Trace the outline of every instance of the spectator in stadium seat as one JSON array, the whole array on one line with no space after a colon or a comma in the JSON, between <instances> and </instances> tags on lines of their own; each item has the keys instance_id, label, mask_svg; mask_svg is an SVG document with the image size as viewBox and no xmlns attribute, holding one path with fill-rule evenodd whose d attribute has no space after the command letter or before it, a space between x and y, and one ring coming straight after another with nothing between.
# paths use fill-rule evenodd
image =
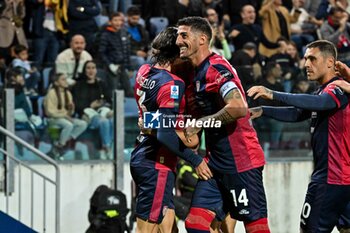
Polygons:
<instances>
[{"instance_id":1,"label":"spectator in stadium seat","mask_svg":"<svg viewBox=\"0 0 350 233\"><path fill-rule=\"evenodd\" d=\"M108 90L106 83L95 75L97 75L96 63L93 61L87 61L84 65L83 70L76 84L72 89L72 93L76 109L76 112L79 118L84 119L88 122L88 127L91 129L98 129L102 144L100 152L100 158L103 159L111 158L114 127L113 126L112 103L112 99L111 94ZM107 112L107 115L105 115L98 113L99 108L101 111L103 107L111 109ZM86 114L85 110L90 108L94 110L92 115Z\"/></svg>"},{"instance_id":2,"label":"spectator in stadium seat","mask_svg":"<svg viewBox=\"0 0 350 233\"><path fill-rule=\"evenodd\" d=\"M321 20L317 20L312 16L304 9L305 1L306 0L293 0L293 7L290 14L294 14L295 10L300 12L300 16L299 16L297 21L293 23L291 23L291 40L295 42L297 45L298 51L301 55L302 54L303 48L305 45L315 40L316 32L316 31L320 25L321 26L323 21Z\"/></svg>"},{"instance_id":3,"label":"spectator in stadium seat","mask_svg":"<svg viewBox=\"0 0 350 233\"><path fill-rule=\"evenodd\" d=\"M68 19L69 37L72 38L73 36L78 34L84 36L86 43L86 50L91 53L96 32L98 31L98 27L94 18L95 16L99 15L101 10L97 0L69 0L68 9Z\"/></svg>"},{"instance_id":4,"label":"spectator in stadium seat","mask_svg":"<svg viewBox=\"0 0 350 233\"><path fill-rule=\"evenodd\" d=\"M319 4L317 5L320 7L318 7L316 15L316 19L320 19L325 20L328 18L331 8L338 7L342 9L342 10L346 10L348 8L349 4L348 0L321 0Z\"/></svg>"},{"instance_id":5,"label":"spectator in stadium seat","mask_svg":"<svg viewBox=\"0 0 350 233\"><path fill-rule=\"evenodd\" d=\"M41 78L40 74L36 68L32 66L28 60L28 48L22 45L16 45L14 48L14 52L16 57L12 62L12 67L17 67L21 68L22 71L25 79L25 90L26 94L33 95L33 96L38 95L38 82L39 84Z\"/></svg>"},{"instance_id":6,"label":"spectator in stadium seat","mask_svg":"<svg viewBox=\"0 0 350 233\"><path fill-rule=\"evenodd\" d=\"M32 22L32 27L29 27L29 31L33 37L33 48L34 52L33 56L33 60L37 66L39 68L43 66L53 66L60 49L59 33L65 33L64 29L59 27L61 21L57 21L58 17L54 16L59 13L56 11L57 5L53 1L33 0L27 0L28 5L31 9L30 21Z\"/></svg>"},{"instance_id":7,"label":"spectator in stadium seat","mask_svg":"<svg viewBox=\"0 0 350 233\"><path fill-rule=\"evenodd\" d=\"M257 50L257 46L253 43L251 42L247 42L243 47L242 49L237 50L233 53L232 58L230 62L235 68L237 70L237 74L239 75L244 90L248 90L255 82L255 78L253 66Z\"/></svg>"},{"instance_id":8,"label":"spectator in stadium seat","mask_svg":"<svg viewBox=\"0 0 350 233\"><path fill-rule=\"evenodd\" d=\"M29 103L24 91L25 81L21 69L17 68L13 68L8 71L7 74L6 87L9 88L13 88L15 92L15 99L14 108L17 109L23 109L23 110L26 115L27 121L18 122L16 118L19 116L15 116L15 121L16 125L22 123L24 124L26 129L33 131L33 127L32 129L29 124L28 124L31 118L32 114L32 110Z\"/></svg>"},{"instance_id":9,"label":"spectator in stadium seat","mask_svg":"<svg viewBox=\"0 0 350 233\"><path fill-rule=\"evenodd\" d=\"M13 45L21 44L28 47L27 40L22 27L23 23L23 19L25 15L25 11L24 0L4 0L5 7L0 14L0 56L6 60L6 64L9 64L11 61L11 55L12 55L10 50Z\"/></svg>"},{"instance_id":10,"label":"spectator in stadium seat","mask_svg":"<svg viewBox=\"0 0 350 233\"><path fill-rule=\"evenodd\" d=\"M296 22L300 14L300 11L294 11L293 15L290 14L287 8L282 5L282 0L264 0L263 4L259 12L259 16L261 17L262 27L266 37L272 42L276 42L279 38L283 37L288 40L290 40L291 33L290 24ZM269 57L278 52L276 49L270 49L261 44L259 50L262 55Z\"/></svg>"},{"instance_id":11,"label":"spectator in stadium seat","mask_svg":"<svg viewBox=\"0 0 350 233\"><path fill-rule=\"evenodd\" d=\"M227 41L226 38L224 31L224 24L223 22L219 22L218 14L214 8L206 8L205 13L204 11L204 16L209 22L213 30L213 38L211 42L211 46L210 47L212 51L218 54L223 56L228 60L230 60L232 55L231 50Z\"/></svg>"},{"instance_id":12,"label":"spectator in stadium seat","mask_svg":"<svg viewBox=\"0 0 350 233\"><path fill-rule=\"evenodd\" d=\"M236 25L241 23L242 18L240 18L241 8L242 6L249 5L253 7L254 9L259 10L261 6L261 0L238 0L234 1L230 0L224 0L222 1L223 9L223 20L227 21L228 24L232 26Z\"/></svg>"},{"instance_id":13,"label":"spectator in stadium seat","mask_svg":"<svg viewBox=\"0 0 350 233\"><path fill-rule=\"evenodd\" d=\"M297 79L295 83L293 90L292 88L292 93L309 94L311 94L312 93L314 89L310 84L307 79L304 75L300 75Z\"/></svg>"},{"instance_id":14,"label":"spectator in stadium seat","mask_svg":"<svg viewBox=\"0 0 350 233\"><path fill-rule=\"evenodd\" d=\"M75 105L71 93L68 89L68 83L65 75L61 73L57 73L54 77L52 86L45 97L44 102L44 107L48 120L50 126L58 126L61 130L59 138L57 142L54 142L54 152L55 158L57 154L62 155L63 148L65 147L68 140L72 139L74 140L85 131L87 127L87 123L83 120L78 119L73 117L75 110Z\"/></svg>"},{"instance_id":15,"label":"spectator in stadium seat","mask_svg":"<svg viewBox=\"0 0 350 233\"><path fill-rule=\"evenodd\" d=\"M321 34L323 39L331 41L337 48L338 52L338 60L343 62L349 66L350 64L350 23L348 22L349 14L339 7L335 7L330 10L327 20L325 20L320 29Z\"/></svg>"},{"instance_id":16,"label":"spectator in stadium seat","mask_svg":"<svg viewBox=\"0 0 350 233\"><path fill-rule=\"evenodd\" d=\"M61 52L57 57L55 62L56 68L56 73L62 73L66 75L67 80L70 87L74 85L79 75L82 71L83 67L86 61L92 60L92 56L85 50L86 43L85 42L85 38L81 35L75 35L71 38L70 47Z\"/></svg>"},{"instance_id":17,"label":"spectator in stadium seat","mask_svg":"<svg viewBox=\"0 0 350 233\"><path fill-rule=\"evenodd\" d=\"M294 79L295 79L297 74L293 72L297 70L293 69L295 68L294 60L291 57L287 52L288 46L289 41L283 38L279 38L278 41L281 45L275 54L271 56L268 60L268 61L272 61L278 63L280 66L282 70L281 82L284 87L285 92L290 92L294 83Z\"/></svg>"},{"instance_id":18,"label":"spectator in stadium seat","mask_svg":"<svg viewBox=\"0 0 350 233\"><path fill-rule=\"evenodd\" d=\"M261 42L268 48L275 49L279 47L278 43L274 43L270 41L265 36L260 25L255 23L256 17L256 13L255 8L251 5L245 5L241 7L240 15L242 19L242 24L233 25L232 29L228 36L230 40L231 39L236 51L243 48L243 45L248 42L253 42L258 48Z\"/></svg>"},{"instance_id":19,"label":"spectator in stadium seat","mask_svg":"<svg viewBox=\"0 0 350 233\"><path fill-rule=\"evenodd\" d=\"M292 59L294 63L294 68L297 70L299 69L300 72L304 67L305 61L301 59L300 60L300 55L299 55L297 46L295 42L291 41L290 40L287 44L286 52ZM295 71L296 72L298 73L298 71Z\"/></svg>"},{"instance_id":20,"label":"spectator in stadium seat","mask_svg":"<svg viewBox=\"0 0 350 233\"><path fill-rule=\"evenodd\" d=\"M141 12L139 8L135 6L131 6L127 11L127 24L126 28L130 35L130 44L131 50L130 61L132 70L137 70L140 66L146 62L149 43L149 35L147 31L143 25L139 24L139 21L141 16Z\"/></svg>"},{"instance_id":21,"label":"spectator in stadium seat","mask_svg":"<svg viewBox=\"0 0 350 233\"><path fill-rule=\"evenodd\" d=\"M99 44L99 55L104 65L108 71L108 86L111 93L115 89L123 89L126 97L133 97L133 94L128 75L127 69L130 69L130 35L124 27L124 16L121 12L117 12L110 15L109 25L106 26L101 33Z\"/></svg>"}]
</instances>

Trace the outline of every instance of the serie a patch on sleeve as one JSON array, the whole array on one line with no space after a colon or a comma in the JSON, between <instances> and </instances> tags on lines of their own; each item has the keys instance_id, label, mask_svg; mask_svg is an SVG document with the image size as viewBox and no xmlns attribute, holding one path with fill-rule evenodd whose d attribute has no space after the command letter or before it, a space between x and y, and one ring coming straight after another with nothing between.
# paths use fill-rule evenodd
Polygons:
<instances>
[{"instance_id":1,"label":"serie a patch on sleeve","mask_svg":"<svg viewBox=\"0 0 350 233\"><path fill-rule=\"evenodd\" d=\"M170 88L171 89L170 92L170 98L175 99L179 99L179 86L177 85L171 85Z\"/></svg>"},{"instance_id":2,"label":"serie a patch on sleeve","mask_svg":"<svg viewBox=\"0 0 350 233\"><path fill-rule=\"evenodd\" d=\"M232 90L236 88L238 88L234 82L230 81L229 81L225 83L221 86L220 90L220 94L222 97L223 98Z\"/></svg>"}]
</instances>

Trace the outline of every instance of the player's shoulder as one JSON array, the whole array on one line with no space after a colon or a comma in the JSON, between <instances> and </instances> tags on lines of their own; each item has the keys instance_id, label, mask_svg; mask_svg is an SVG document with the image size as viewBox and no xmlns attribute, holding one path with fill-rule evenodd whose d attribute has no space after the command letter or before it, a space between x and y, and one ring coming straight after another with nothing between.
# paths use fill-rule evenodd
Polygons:
<instances>
[{"instance_id":1,"label":"player's shoulder","mask_svg":"<svg viewBox=\"0 0 350 233\"><path fill-rule=\"evenodd\" d=\"M227 79L231 79L237 76L237 72L225 58L219 55L215 54L209 58L209 62L210 64L208 69L208 73L210 73L212 77L223 77Z\"/></svg>"},{"instance_id":2,"label":"player's shoulder","mask_svg":"<svg viewBox=\"0 0 350 233\"><path fill-rule=\"evenodd\" d=\"M330 82L324 87L323 92L325 92L330 93L343 95L344 93L341 88L340 88L331 81L332 82ZM343 78L337 78L339 77L335 78L333 79L335 80L340 80Z\"/></svg>"},{"instance_id":3,"label":"player's shoulder","mask_svg":"<svg viewBox=\"0 0 350 233\"><path fill-rule=\"evenodd\" d=\"M176 75L166 70L161 70L159 74L161 77L161 81L162 85L173 85L175 82L178 85L184 85L184 81Z\"/></svg>"}]
</instances>

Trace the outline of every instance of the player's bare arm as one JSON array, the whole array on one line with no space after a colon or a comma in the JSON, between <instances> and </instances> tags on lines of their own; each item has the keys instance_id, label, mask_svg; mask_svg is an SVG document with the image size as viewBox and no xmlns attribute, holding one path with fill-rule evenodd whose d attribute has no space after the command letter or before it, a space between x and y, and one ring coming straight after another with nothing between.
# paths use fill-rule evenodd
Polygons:
<instances>
[{"instance_id":1,"label":"player's bare arm","mask_svg":"<svg viewBox=\"0 0 350 233\"><path fill-rule=\"evenodd\" d=\"M339 61L336 61L335 67L336 66L337 75L342 77L346 79L348 81L350 81L350 68L345 64Z\"/></svg>"},{"instance_id":2,"label":"player's bare arm","mask_svg":"<svg viewBox=\"0 0 350 233\"><path fill-rule=\"evenodd\" d=\"M212 119L216 121L220 121L224 125L232 122L240 118L245 116L247 112L247 105L244 100L240 92L237 88L234 89L225 95L224 100L226 104L225 107L216 113L208 116L203 117L197 120L197 121L201 121L203 122ZM186 138L188 138L195 134L196 134L202 129L200 128L193 127L189 127L185 129L185 134Z\"/></svg>"},{"instance_id":3,"label":"player's bare arm","mask_svg":"<svg viewBox=\"0 0 350 233\"><path fill-rule=\"evenodd\" d=\"M232 122L240 118L245 116L247 112L247 105L244 100L240 92L240 91L236 88L231 91L227 93L224 99L226 106L216 113L199 119L199 121L203 121L207 120L211 118L215 120L221 121L222 124L227 124Z\"/></svg>"}]
</instances>

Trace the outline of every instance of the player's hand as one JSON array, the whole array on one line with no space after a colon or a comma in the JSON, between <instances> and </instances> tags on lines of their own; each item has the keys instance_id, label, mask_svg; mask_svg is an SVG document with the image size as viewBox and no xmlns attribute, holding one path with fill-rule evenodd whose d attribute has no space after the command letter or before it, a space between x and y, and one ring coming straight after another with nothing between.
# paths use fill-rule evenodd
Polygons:
<instances>
[{"instance_id":1,"label":"player's hand","mask_svg":"<svg viewBox=\"0 0 350 233\"><path fill-rule=\"evenodd\" d=\"M337 76L339 76L343 77L347 80L350 81L350 68L345 64L339 61L336 61L335 65L336 67L336 72Z\"/></svg>"},{"instance_id":2,"label":"player's hand","mask_svg":"<svg viewBox=\"0 0 350 233\"><path fill-rule=\"evenodd\" d=\"M262 114L263 112L262 107L256 107L252 108L249 108L250 114L251 119L259 118Z\"/></svg>"},{"instance_id":3,"label":"player's hand","mask_svg":"<svg viewBox=\"0 0 350 233\"><path fill-rule=\"evenodd\" d=\"M197 174L200 179L207 180L211 178L213 177L211 176L213 176L211 171L206 162L203 160L195 169Z\"/></svg>"},{"instance_id":4,"label":"player's hand","mask_svg":"<svg viewBox=\"0 0 350 233\"><path fill-rule=\"evenodd\" d=\"M185 137L184 131L180 130L176 130L176 132L178 136L184 144L187 147L193 150L194 150L198 149L199 143L199 138L197 134L195 134L192 136L188 138Z\"/></svg>"},{"instance_id":5,"label":"player's hand","mask_svg":"<svg viewBox=\"0 0 350 233\"><path fill-rule=\"evenodd\" d=\"M272 90L269 89L263 86L255 86L251 88L247 91L247 93L249 97L253 97L254 100L260 97L265 99L272 100L273 100L273 94Z\"/></svg>"},{"instance_id":6,"label":"player's hand","mask_svg":"<svg viewBox=\"0 0 350 233\"><path fill-rule=\"evenodd\" d=\"M139 128L141 133L147 135L151 135L152 133L152 129L146 128L144 128L144 122L142 118L140 116L138 119L138 126Z\"/></svg>"},{"instance_id":7,"label":"player's hand","mask_svg":"<svg viewBox=\"0 0 350 233\"><path fill-rule=\"evenodd\" d=\"M342 80L335 80L337 81L333 81L332 84L334 84L339 87L344 91L348 93L350 93L350 83L346 81Z\"/></svg>"},{"instance_id":8,"label":"player's hand","mask_svg":"<svg viewBox=\"0 0 350 233\"><path fill-rule=\"evenodd\" d=\"M184 129L184 134L186 138L187 142L189 142L190 144L191 138L192 137L198 133L199 131L200 133L201 128L193 127L188 127Z\"/></svg>"}]
</instances>

